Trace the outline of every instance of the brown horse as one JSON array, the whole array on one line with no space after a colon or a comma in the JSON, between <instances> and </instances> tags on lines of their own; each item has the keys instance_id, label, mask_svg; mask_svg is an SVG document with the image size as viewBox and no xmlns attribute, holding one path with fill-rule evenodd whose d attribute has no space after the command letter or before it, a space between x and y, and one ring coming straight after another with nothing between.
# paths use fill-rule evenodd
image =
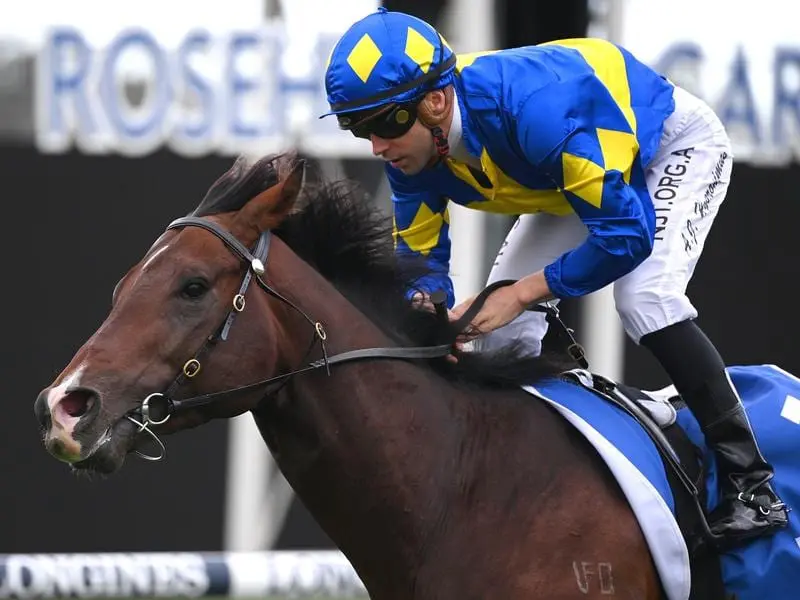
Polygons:
<instances>
[{"instance_id":1,"label":"brown horse","mask_svg":"<svg viewBox=\"0 0 800 600\"><path fill-rule=\"evenodd\" d=\"M115 287L111 312L54 382L40 393L35 406L48 451L77 470L113 472L147 439L250 411L282 472L323 529L347 556L374 599L549 599L618 597L644 600L660 598L662 593L648 546L621 490L593 448L559 414L518 387L556 374L565 366L548 357L526 358L511 350L498 354L463 353L456 365L442 357L441 344L450 327L433 313L411 308L404 293L420 274L419 265L395 258L390 222L347 184L305 184L303 162L279 156L248 166L241 161L217 181L191 216L175 221Z\"/></svg>"}]
</instances>

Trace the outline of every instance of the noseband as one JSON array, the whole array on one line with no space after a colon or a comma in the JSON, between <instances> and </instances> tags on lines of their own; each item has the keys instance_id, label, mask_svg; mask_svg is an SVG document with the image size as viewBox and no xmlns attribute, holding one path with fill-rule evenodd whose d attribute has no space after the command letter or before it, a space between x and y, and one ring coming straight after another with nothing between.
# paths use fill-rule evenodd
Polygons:
<instances>
[{"instance_id":1,"label":"noseband","mask_svg":"<svg viewBox=\"0 0 800 600\"><path fill-rule=\"evenodd\" d=\"M394 347L362 349L345 352L329 357L326 348L327 334L322 323L310 317L303 310L264 281L263 276L265 272L272 234L269 230L262 232L252 253L230 233L212 221L198 217L182 217L170 223L167 230L189 227L201 228L213 234L248 266L247 270L225 318L215 332L209 336L193 357L186 361L178 375L165 391L149 394L139 406L124 417L136 425L139 433L145 432L158 445L159 453L152 455L136 450L136 454L147 460L158 461L166 456L165 445L151 427L164 424L177 412L208 405L223 399L231 394L249 392L264 388L264 397L274 394L294 375L324 367L330 376L330 367L335 364L366 359L427 359L446 356L452 349L452 343L421 347ZM289 306L313 326L314 336L305 357L319 344L322 352L322 358L292 371L247 385L218 392L177 400L172 397L184 383L197 375L202 369L202 361L217 342L226 340L235 318L246 306L245 296L252 280L266 293ZM461 321L468 323L477 311L469 311ZM479 308L477 300L473 307ZM268 389L276 384L276 389Z\"/></svg>"}]
</instances>

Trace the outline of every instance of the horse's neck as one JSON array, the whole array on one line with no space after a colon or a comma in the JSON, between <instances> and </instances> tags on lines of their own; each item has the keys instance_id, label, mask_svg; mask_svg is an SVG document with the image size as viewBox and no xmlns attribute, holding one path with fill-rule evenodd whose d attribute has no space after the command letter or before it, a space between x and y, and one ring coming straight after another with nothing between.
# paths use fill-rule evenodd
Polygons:
<instances>
[{"instance_id":1,"label":"horse's neck","mask_svg":"<svg viewBox=\"0 0 800 600\"><path fill-rule=\"evenodd\" d=\"M343 458L368 463L381 460L379 448L386 449L411 434L409 427L416 420L428 420L433 417L425 414L432 405L430 394L447 384L418 365L393 359L336 364L330 368L330 376L325 368L291 377L279 404L280 410L305 432L311 446L307 450L315 453L320 448L348 453ZM326 334L325 348L328 356L352 350L397 345L326 280L292 254L285 262L297 261L284 273L291 273L285 281L274 280L276 290L302 289L302 293L292 294L302 311L324 326ZM322 359L320 343L310 357L305 355L313 328L299 312L283 304L280 318L282 330L277 337L285 341L278 353L284 356L293 355L287 368L296 368L309 359ZM449 414L439 416L443 421Z\"/></svg>"},{"instance_id":2,"label":"horse's neck","mask_svg":"<svg viewBox=\"0 0 800 600\"><path fill-rule=\"evenodd\" d=\"M420 570L447 555L448 560L457 561L465 543L484 560L490 550L480 543L494 528L509 538L537 531L536 541L544 544L553 522L546 511L516 511L514 522L509 521L504 507L543 503L544 493L555 493L572 478L587 478L587 448L577 445L560 417L522 391L461 388L446 381L424 365L402 360L378 360L334 365L329 376L323 368L292 377L276 403L263 406L256 419L284 475L327 534L347 556L372 590L384 590L383 597L410 598ZM287 260L286 279L274 282L278 290L294 290L303 310L327 326L329 353L388 345L387 337L328 283L293 255ZM278 337L299 353L297 339L307 340L310 324L289 309L280 313L283 329ZM451 535L459 530L458 543Z\"/></svg>"},{"instance_id":3,"label":"horse's neck","mask_svg":"<svg viewBox=\"0 0 800 600\"><path fill-rule=\"evenodd\" d=\"M437 507L436 491L429 481L446 481L459 436L459 421L454 418L443 390L451 386L421 366L402 361L382 360L334 365L329 377L324 369L291 377L279 400L259 413L258 423L285 476L326 531L343 549L352 544L363 548L365 538L374 540L396 539L399 554L418 550L419 520ZM303 289L316 291L302 295L301 309L326 326L327 348L330 355L350 350L391 345L387 336L319 275L300 263L310 273L302 273ZM285 340L309 339L310 324L289 309L282 313ZM276 289L289 289L293 282L275 280ZM295 269L285 270L291 273L295 290L301 274ZM414 560L411 556L394 556L393 561Z\"/></svg>"}]
</instances>

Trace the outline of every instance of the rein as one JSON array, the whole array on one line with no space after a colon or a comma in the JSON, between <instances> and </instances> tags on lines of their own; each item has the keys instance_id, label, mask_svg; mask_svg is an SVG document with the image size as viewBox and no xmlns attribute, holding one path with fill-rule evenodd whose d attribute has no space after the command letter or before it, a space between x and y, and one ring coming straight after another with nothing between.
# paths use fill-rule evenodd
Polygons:
<instances>
[{"instance_id":1,"label":"rein","mask_svg":"<svg viewBox=\"0 0 800 600\"><path fill-rule=\"evenodd\" d=\"M141 458L157 462L166 456L166 446L150 427L165 424L176 412L208 405L234 394L262 391L260 403L280 390L293 376L322 368L330 375L330 367L341 363L379 359L422 360L444 357L451 353L457 336L476 316L490 294L500 287L514 284L514 279L494 282L481 291L461 318L451 324L452 338L439 345L411 347L381 347L352 350L329 356L326 347L327 335L324 326L264 281L265 267L269 252L272 233L268 230L262 232L252 253L229 232L210 220L190 216L177 219L168 225L167 230L188 227L199 227L213 234L244 262L248 267L231 307L218 329L210 335L192 358L187 361L177 376L164 392L152 393L145 398L140 406L124 416L138 427L138 433L146 433L158 445L159 453L154 455L134 450ZM265 292L298 312L313 327L314 333L305 357L319 344L322 352L322 358L291 371L239 387L178 400L171 397L188 380L196 376L202 369L201 361L218 341L225 341L235 318L246 307L245 294L253 281ZM583 350L560 318L557 308L549 304L532 306L527 309L546 313L547 319L567 341L567 349L571 356L583 366ZM448 318L443 296L434 296L437 313L445 323Z\"/></svg>"}]
</instances>

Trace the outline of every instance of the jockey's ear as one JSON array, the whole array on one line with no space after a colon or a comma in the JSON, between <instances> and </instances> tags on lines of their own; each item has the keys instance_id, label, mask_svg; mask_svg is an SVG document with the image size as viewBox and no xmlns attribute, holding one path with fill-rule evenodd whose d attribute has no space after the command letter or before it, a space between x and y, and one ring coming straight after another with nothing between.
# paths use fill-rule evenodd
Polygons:
<instances>
[{"instance_id":1,"label":"jockey's ear","mask_svg":"<svg viewBox=\"0 0 800 600\"><path fill-rule=\"evenodd\" d=\"M423 124L429 127L440 126L452 113L454 97L453 85L448 85L447 87L426 93L419 105L418 110L418 115Z\"/></svg>"},{"instance_id":2,"label":"jockey's ear","mask_svg":"<svg viewBox=\"0 0 800 600\"><path fill-rule=\"evenodd\" d=\"M253 198L235 215L232 232L243 241L252 241L260 235L263 231L276 228L291 211L299 195L304 181L305 167L305 160L301 159L294 162L289 173L277 184L265 190Z\"/></svg>"}]
</instances>

